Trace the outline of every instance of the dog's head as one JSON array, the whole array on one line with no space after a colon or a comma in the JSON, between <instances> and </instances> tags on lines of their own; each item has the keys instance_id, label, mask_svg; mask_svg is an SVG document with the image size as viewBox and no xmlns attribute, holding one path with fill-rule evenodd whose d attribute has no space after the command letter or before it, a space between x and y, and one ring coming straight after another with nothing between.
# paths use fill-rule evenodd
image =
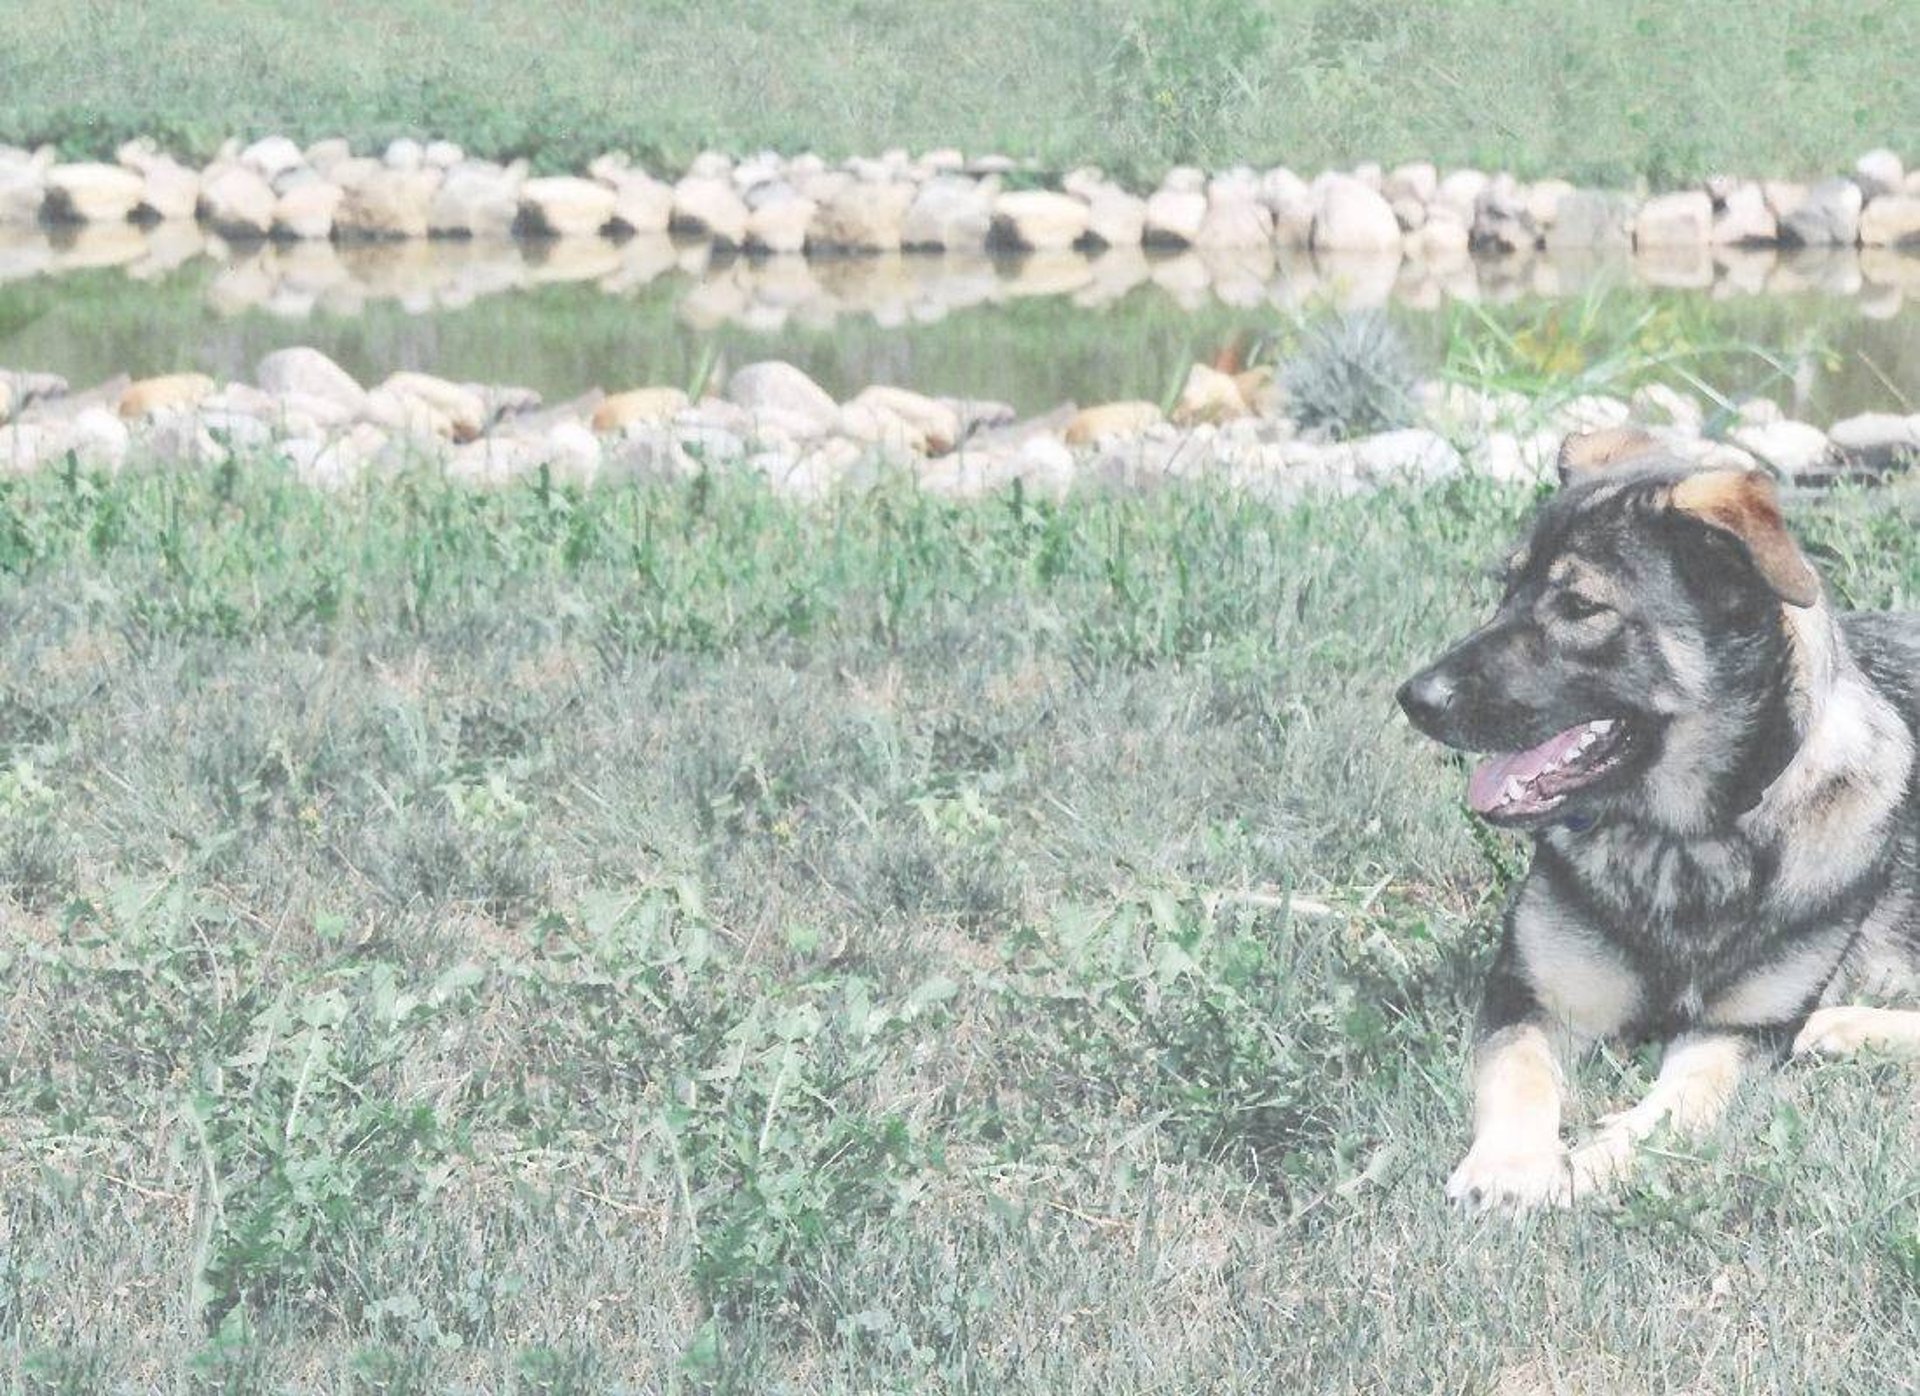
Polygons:
<instances>
[{"instance_id":1,"label":"dog's head","mask_svg":"<svg viewBox=\"0 0 1920 1396\"><path fill-rule=\"evenodd\" d=\"M1469 806L1496 823L1530 828L1581 815L1599 815L1632 800L1656 766L1688 759L1701 744L1670 742L1669 736L1682 719L1696 720L1726 708L1730 694L1776 693L1789 682L1785 608L1816 605L1821 584L1786 531L1769 478L1741 470L1693 470L1635 431L1606 431L1571 437L1561 451L1562 488L1541 509L1509 562L1504 596L1493 618L1415 676L1398 691L1400 703L1418 729L1447 745L1490 754L1469 779ZM1754 708L1743 696L1732 699L1740 721L1752 727Z\"/></svg>"}]
</instances>

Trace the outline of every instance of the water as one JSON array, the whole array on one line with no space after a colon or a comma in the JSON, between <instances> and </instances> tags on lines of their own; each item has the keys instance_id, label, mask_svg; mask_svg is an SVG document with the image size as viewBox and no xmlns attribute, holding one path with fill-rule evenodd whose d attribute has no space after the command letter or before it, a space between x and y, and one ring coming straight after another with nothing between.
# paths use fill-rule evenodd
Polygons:
<instances>
[{"instance_id":1,"label":"water","mask_svg":"<svg viewBox=\"0 0 1920 1396\"><path fill-rule=\"evenodd\" d=\"M1008 401L1024 410L1129 397L1163 399L1189 364L1235 345L1281 352L1302 319L1334 309L1387 308L1431 369L1462 364L1504 341L1506 358L1566 375L1626 345L1659 376L1729 394L1763 390L1815 422L1866 410L1920 411L1920 255L1727 251L1673 259L1508 257L1435 267L1389 259L1334 259L1268 252L1150 254L1137 249L1006 258L946 255L749 259L662 237L571 243L433 242L230 246L190 225L0 231L0 366L61 373L78 387L113 377L193 369L243 379L267 351L310 343L368 382L399 368L533 387L551 400L645 384L689 384L756 358L787 358L842 398L875 381ZM1742 351L1700 355L1700 346L1733 344Z\"/></svg>"}]
</instances>

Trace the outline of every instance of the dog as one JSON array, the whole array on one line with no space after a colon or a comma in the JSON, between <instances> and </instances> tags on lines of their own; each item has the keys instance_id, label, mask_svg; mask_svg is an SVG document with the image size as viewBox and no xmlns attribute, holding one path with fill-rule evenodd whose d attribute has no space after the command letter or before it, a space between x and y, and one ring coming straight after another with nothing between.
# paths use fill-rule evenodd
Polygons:
<instances>
[{"instance_id":1,"label":"dog","mask_svg":"<svg viewBox=\"0 0 1920 1396\"><path fill-rule=\"evenodd\" d=\"M1397 700L1416 729L1454 749L1491 754L1470 775L1466 801L1480 819L1531 834L1532 864L1509 902L1474 1036L1472 1145L1446 1185L1447 1197L1467 1206L1518 1210L1564 1204L1607 1190L1630 1171L1638 1144L1662 1126L1695 1136L1715 1128L1742 1076L1794 1053L1839 1053L1865 1048L1920 1054L1920 1011L1867 1006L1857 998L1893 998L1920 991L1920 784L1914 768L1920 717L1920 614L1837 613L1785 524L1771 479L1754 471L1689 467L1640 431L1620 428L1570 436L1560 451L1561 488L1545 501L1508 566L1503 599L1492 618L1402 685ZM1561 1139L1565 1054L1603 1038L1660 1041L1663 1060L1648 1094L1571 1150Z\"/></svg>"}]
</instances>

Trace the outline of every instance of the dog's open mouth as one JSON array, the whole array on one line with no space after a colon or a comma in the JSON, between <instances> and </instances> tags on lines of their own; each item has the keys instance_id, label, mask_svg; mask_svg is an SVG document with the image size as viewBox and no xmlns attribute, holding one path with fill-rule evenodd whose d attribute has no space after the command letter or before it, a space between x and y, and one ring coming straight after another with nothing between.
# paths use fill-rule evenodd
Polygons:
<instances>
[{"instance_id":1,"label":"dog's open mouth","mask_svg":"<svg viewBox=\"0 0 1920 1396\"><path fill-rule=\"evenodd\" d=\"M1619 766L1625 754L1626 726L1615 719L1597 719L1566 730L1525 751L1495 755L1480 764L1471 774L1467 801L1474 812L1494 821L1529 821L1551 813L1575 793L1591 785Z\"/></svg>"}]
</instances>

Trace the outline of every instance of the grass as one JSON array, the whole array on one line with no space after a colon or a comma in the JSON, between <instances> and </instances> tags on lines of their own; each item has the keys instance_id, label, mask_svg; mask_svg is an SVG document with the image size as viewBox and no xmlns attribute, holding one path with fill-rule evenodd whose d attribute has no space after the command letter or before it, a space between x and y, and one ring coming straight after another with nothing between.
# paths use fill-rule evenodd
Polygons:
<instances>
[{"instance_id":1,"label":"grass","mask_svg":"<svg viewBox=\"0 0 1920 1396\"><path fill-rule=\"evenodd\" d=\"M1461 1045L1515 844L1478 833L1460 811L1461 772L1392 717L1392 683L1488 601L1481 572L1528 502L1480 483L1275 511L1204 490L946 505L898 484L805 511L719 478L658 490L460 492L409 476L348 497L318 497L245 460L206 474L49 475L0 485L0 941L10 994L0 1036L0 1370L17 1391L1680 1391L1910 1391L1920 1326L1920 1116L1912 1075L1877 1061L1795 1068L1746 1092L1724 1140L1662 1154L1618 1203L1517 1226L1450 1215L1439 1185L1465 1138ZM1887 494L1834 498L1800 517L1835 586L1860 605L1915 604L1920 575L1914 500ZM1643 1085L1649 1062L1629 1055L1585 1072L1584 1121Z\"/></svg>"},{"instance_id":2,"label":"grass","mask_svg":"<svg viewBox=\"0 0 1920 1396\"><path fill-rule=\"evenodd\" d=\"M1044 7L1002 0L966 5L798 0L703 6L684 0L580 0L564 5L354 0L322 11L255 0L160 0L144 6L0 7L0 141L56 141L71 154L101 154L139 133L202 156L229 135L347 136L368 147L402 134L450 136L487 155L532 155L544 168L577 167L606 148L626 148L674 168L699 149L814 148L831 155L951 145L1034 156L1056 168L1087 160L1147 178L1175 162L1283 161L1308 170L1365 159L1473 163L1597 182L1675 184L1727 169L1786 176L1843 170L1866 147L1909 141L1920 116L1920 78L1905 56L1920 48L1920 14L1896 0L1834 6L1814 0L1693 0L1657 6L1625 0L1570 7L1488 0L1078 0Z\"/></svg>"}]
</instances>

